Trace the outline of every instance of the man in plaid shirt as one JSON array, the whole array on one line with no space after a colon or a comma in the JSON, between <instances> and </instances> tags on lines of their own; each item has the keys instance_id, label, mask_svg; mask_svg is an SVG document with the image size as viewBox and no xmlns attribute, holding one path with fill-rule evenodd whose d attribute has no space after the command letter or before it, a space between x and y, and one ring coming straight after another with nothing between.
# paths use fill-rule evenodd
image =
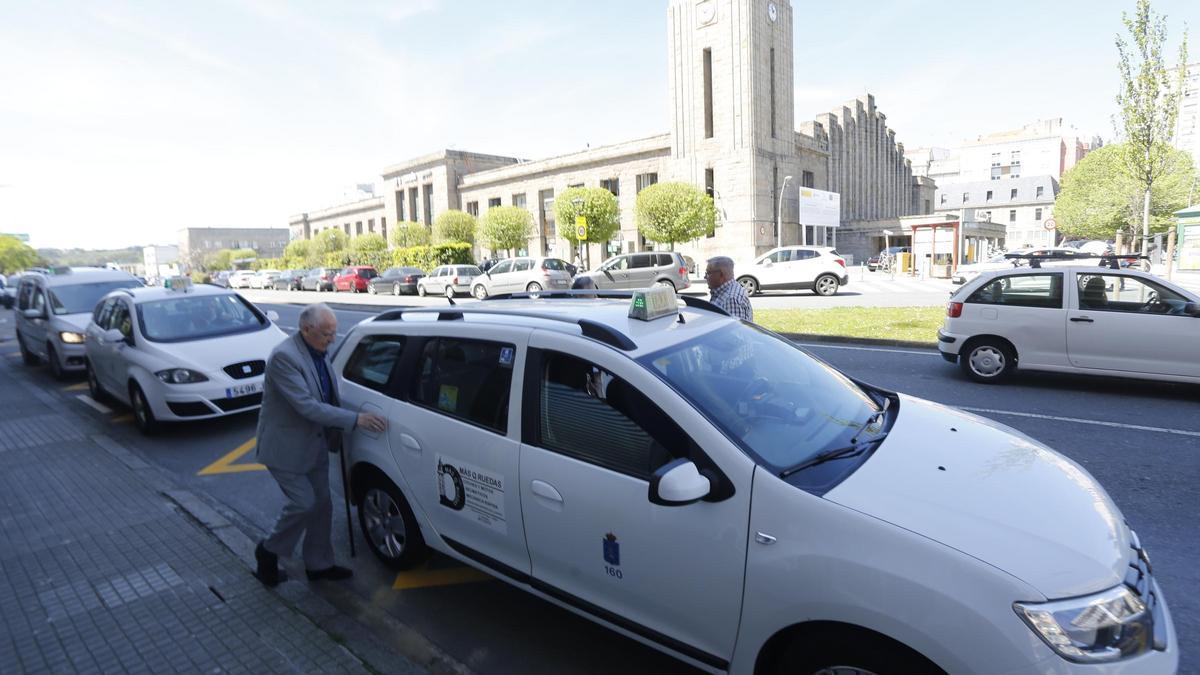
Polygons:
<instances>
[{"instance_id":1,"label":"man in plaid shirt","mask_svg":"<svg viewBox=\"0 0 1200 675\"><path fill-rule=\"evenodd\" d=\"M734 279L734 262L730 257L718 256L708 260L705 275L706 280L711 292L710 301L734 317L747 321L753 321L753 312L748 295L742 286Z\"/></svg>"}]
</instances>

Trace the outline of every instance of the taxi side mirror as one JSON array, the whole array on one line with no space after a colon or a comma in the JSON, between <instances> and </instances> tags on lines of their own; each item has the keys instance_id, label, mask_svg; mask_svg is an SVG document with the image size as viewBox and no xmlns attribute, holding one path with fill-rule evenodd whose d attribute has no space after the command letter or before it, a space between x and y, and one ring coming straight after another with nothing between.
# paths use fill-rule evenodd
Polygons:
<instances>
[{"instance_id":1,"label":"taxi side mirror","mask_svg":"<svg viewBox=\"0 0 1200 675\"><path fill-rule=\"evenodd\" d=\"M40 309L30 308L24 310L23 313L24 317L32 320L37 319L41 319L45 318L44 312Z\"/></svg>"},{"instance_id":2,"label":"taxi side mirror","mask_svg":"<svg viewBox=\"0 0 1200 675\"><path fill-rule=\"evenodd\" d=\"M1184 313L1193 317L1200 318L1200 303L1188 302L1184 308Z\"/></svg>"},{"instance_id":3,"label":"taxi side mirror","mask_svg":"<svg viewBox=\"0 0 1200 675\"><path fill-rule=\"evenodd\" d=\"M649 483L649 502L665 506L680 506L693 503L702 499L710 494L712 487L710 479L700 474L693 462L680 458L661 467L654 472Z\"/></svg>"},{"instance_id":4,"label":"taxi side mirror","mask_svg":"<svg viewBox=\"0 0 1200 675\"><path fill-rule=\"evenodd\" d=\"M104 331L102 335L102 342L106 344L117 344L126 340L125 336L119 329L111 328Z\"/></svg>"}]
</instances>

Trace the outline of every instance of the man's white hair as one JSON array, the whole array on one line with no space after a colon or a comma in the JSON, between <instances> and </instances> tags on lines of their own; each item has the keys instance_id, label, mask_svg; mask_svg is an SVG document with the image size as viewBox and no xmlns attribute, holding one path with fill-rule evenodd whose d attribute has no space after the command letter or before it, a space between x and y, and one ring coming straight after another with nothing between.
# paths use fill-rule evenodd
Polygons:
<instances>
[{"instance_id":1,"label":"man's white hair","mask_svg":"<svg viewBox=\"0 0 1200 675\"><path fill-rule=\"evenodd\" d=\"M707 264L712 266L722 271L726 276L733 277L734 273L734 262L732 258L725 256L717 256L707 260Z\"/></svg>"},{"instance_id":2,"label":"man's white hair","mask_svg":"<svg viewBox=\"0 0 1200 675\"><path fill-rule=\"evenodd\" d=\"M325 316L331 317L336 321L336 316L332 309L324 302L307 305L302 311L299 317L299 326L301 329L314 326Z\"/></svg>"}]
</instances>

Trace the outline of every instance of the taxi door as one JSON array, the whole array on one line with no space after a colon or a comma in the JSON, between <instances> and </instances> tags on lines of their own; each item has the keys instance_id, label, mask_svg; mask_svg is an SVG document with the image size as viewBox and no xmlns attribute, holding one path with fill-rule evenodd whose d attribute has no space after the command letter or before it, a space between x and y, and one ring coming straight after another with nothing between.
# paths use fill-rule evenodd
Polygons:
<instances>
[{"instance_id":1,"label":"taxi door","mask_svg":"<svg viewBox=\"0 0 1200 675\"><path fill-rule=\"evenodd\" d=\"M582 610L716 668L726 667L735 643L741 610L753 465L688 404L644 368L601 344L545 330L531 334L523 404L520 491L535 588ZM649 501L649 477L653 470L682 456L715 468L721 476L712 500L677 506L656 505Z\"/></svg>"}]
</instances>

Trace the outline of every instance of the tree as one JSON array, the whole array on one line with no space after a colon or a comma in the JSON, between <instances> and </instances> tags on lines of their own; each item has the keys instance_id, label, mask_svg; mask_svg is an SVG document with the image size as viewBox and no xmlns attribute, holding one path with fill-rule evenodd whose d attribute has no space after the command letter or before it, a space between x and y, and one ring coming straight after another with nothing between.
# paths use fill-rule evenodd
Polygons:
<instances>
[{"instance_id":1,"label":"tree","mask_svg":"<svg viewBox=\"0 0 1200 675\"><path fill-rule=\"evenodd\" d=\"M324 258L324 254L342 251L347 247L348 241L348 237L342 230L335 228L330 228L320 231L313 239L313 252Z\"/></svg>"},{"instance_id":2,"label":"tree","mask_svg":"<svg viewBox=\"0 0 1200 675\"><path fill-rule=\"evenodd\" d=\"M38 265L40 258L38 254L34 249L15 237L0 234L0 272L7 274L26 269Z\"/></svg>"},{"instance_id":3,"label":"tree","mask_svg":"<svg viewBox=\"0 0 1200 675\"><path fill-rule=\"evenodd\" d=\"M481 233L488 247L494 251L507 250L512 254L517 249L524 247L532 233L534 224L532 214L524 208L512 206L490 207L481 220Z\"/></svg>"},{"instance_id":4,"label":"tree","mask_svg":"<svg viewBox=\"0 0 1200 675\"><path fill-rule=\"evenodd\" d=\"M257 260L259 254L253 249L246 248L231 251L231 264L235 264L241 260Z\"/></svg>"},{"instance_id":5,"label":"tree","mask_svg":"<svg viewBox=\"0 0 1200 675\"><path fill-rule=\"evenodd\" d=\"M649 240L666 243L671 250L675 243L699 238L715 228L716 222L716 209L712 198L694 185L676 182L652 184L637 195L636 212L639 232Z\"/></svg>"},{"instance_id":6,"label":"tree","mask_svg":"<svg viewBox=\"0 0 1200 675\"><path fill-rule=\"evenodd\" d=\"M1071 238L1109 240L1119 230L1132 237L1141 229L1144 198L1141 185L1125 170L1126 148L1119 144L1104 147L1090 153L1063 176L1062 189L1055 202L1054 215L1059 233ZM1172 149L1167 154L1170 171L1154 182L1152 190L1150 232L1166 231L1173 221L1172 212L1185 207L1195 169L1187 152Z\"/></svg>"},{"instance_id":7,"label":"tree","mask_svg":"<svg viewBox=\"0 0 1200 675\"><path fill-rule=\"evenodd\" d=\"M287 269L304 268L317 267L317 262L310 260L312 258L313 244L310 240L299 239L291 242L285 247L283 258L284 264Z\"/></svg>"},{"instance_id":8,"label":"tree","mask_svg":"<svg viewBox=\"0 0 1200 675\"><path fill-rule=\"evenodd\" d=\"M470 214L460 210L447 210L439 215L436 219L433 226L435 243L444 243L459 242L473 244L475 240L477 225L477 219Z\"/></svg>"},{"instance_id":9,"label":"tree","mask_svg":"<svg viewBox=\"0 0 1200 675\"><path fill-rule=\"evenodd\" d=\"M387 243L382 235L375 233L367 233L355 237L350 243L350 251L358 253L379 251L387 249Z\"/></svg>"},{"instance_id":10,"label":"tree","mask_svg":"<svg viewBox=\"0 0 1200 675\"><path fill-rule=\"evenodd\" d=\"M561 193L555 200L555 212L556 220L560 225L559 234L571 242L573 248L579 245L575 224L576 217L583 215L587 222L587 242L600 243L609 241L619 228L619 206L615 195L603 188L594 188L572 187Z\"/></svg>"},{"instance_id":11,"label":"tree","mask_svg":"<svg viewBox=\"0 0 1200 675\"><path fill-rule=\"evenodd\" d=\"M1124 134L1124 165L1127 172L1137 183L1141 191L1143 244L1141 250L1145 251L1151 225L1152 193L1155 183L1170 171L1171 154L1169 145L1174 133L1180 98L1187 71L1187 35L1185 30L1178 54L1178 68L1173 82L1163 61L1163 47L1167 36L1166 17L1152 11L1149 0L1138 0L1135 14L1131 17L1123 12L1122 20L1133 42L1132 48L1119 34L1116 39L1122 85L1116 99L1120 108Z\"/></svg>"},{"instance_id":12,"label":"tree","mask_svg":"<svg viewBox=\"0 0 1200 675\"><path fill-rule=\"evenodd\" d=\"M207 270L228 270L232 269L233 250L229 249L221 249L208 256L203 265Z\"/></svg>"},{"instance_id":13,"label":"tree","mask_svg":"<svg viewBox=\"0 0 1200 675\"><path fill-rule=\"evenodd\" d=\"M423 224L410 221L396 223L392 230L391 236L393 245L397 248L406 248L414 246L428 246L430 243L430 234L428 229Z\"/></svg>"}]
</instances>

